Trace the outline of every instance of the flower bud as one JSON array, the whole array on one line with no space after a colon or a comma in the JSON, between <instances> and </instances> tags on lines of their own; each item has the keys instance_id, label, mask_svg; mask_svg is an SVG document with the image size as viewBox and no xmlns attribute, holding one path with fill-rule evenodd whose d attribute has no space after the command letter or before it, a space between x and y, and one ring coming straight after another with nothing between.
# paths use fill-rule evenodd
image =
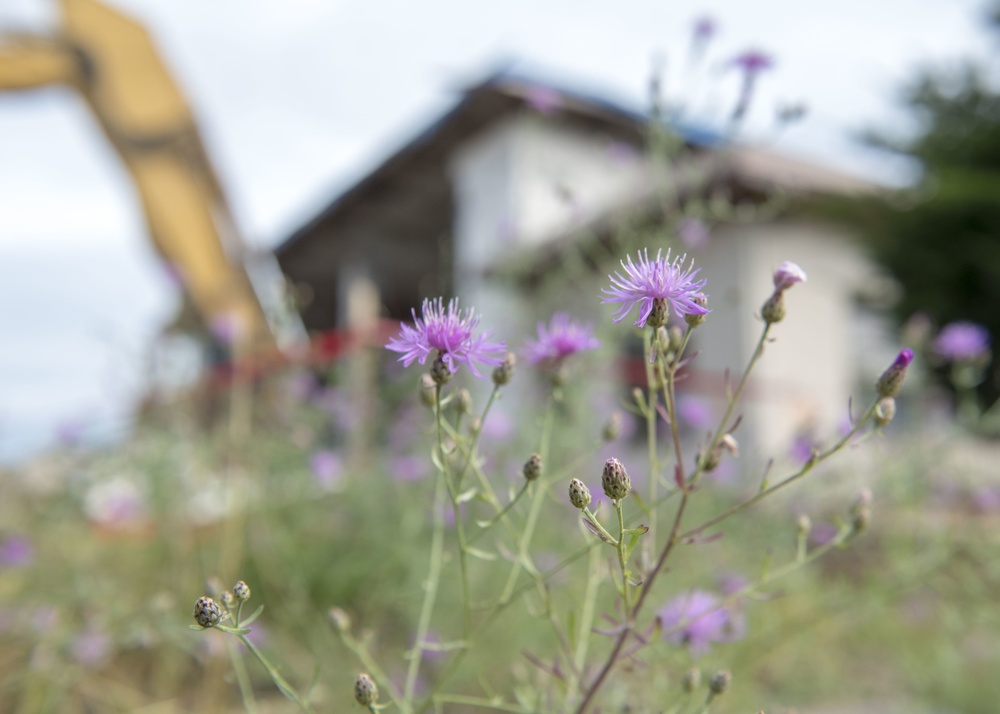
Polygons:
<instances>
[{"instance_id":1,"label":"flower bud","mask_svg":"<svg viewBox=\"0 0 1000 714\"><path fill-rule=\"evenodd\" d=\"M905 377L906 371L913 359L913 351L907 348L901 351L891 366L881 375L876 384L876 390L880 397L895 397L900 391Z\"/></svg>"},{"instance_id":2,"label":"flower bud","mask_svg":"<svg viewBox=\"0 0 1000 714\"><path fill-rule=\"evenodd\" d=\"M376 703L378 698L378 691L377 686L368 674L361 673L357 675L354 687L355 698L359 705L368 707Z\"/></svg>"},{"instance_id":3,"label":"flower bud","mask_svg":"<svg viewBox=\"0 0 1000 714\"><path fill-rule=\"evenodd\" d=\"M452 378L452 373L450 369L440 353L433 362L430 371L430 375L436 385L440 386L446 384Z\"/></svg>"},{"instance_id":4,"label":"flower bud","mask_svg":"<svg viewBox=\"0 0 1000 714\"><path fill-rule=\"evenodd\" d=\"M676 352L680 350L683 343L684 334L679 326L673 325L668 329L669 339L669 349L674 352Z\"/></svg>"},{"instance_id":5,"label":"flower bud","mask_svg":"<svg viewBox=\"0 0 1000 714\"><path fill-rule=\"evenodd\" d=\"M468 414L472 409L473 403L471 394L468 389L462 388L456 393L455 402L456 411L461 415Z\"/></svg>"},{"instance_id":6,"label":"flower bud","mask_svg":"<svg viewBox=\"0 0 1000 714\"><path fill-rule=\"evenodd\" d=\"M876 425L880 427L884 427L891 423L895 415L896 409L895 401L893 397L885 397L877 403L874 415Z\"/></svg>"},{"instance_id":7,"label":"flower bud","mask_svg":"<svg viewBox=\"0 0 1000 714\"><path fill-rule=\"evenodd\" d=\"M700 314L686 314L684 318L686 323L692 328L696 328L704 323L707 317L707 312ZM707 296L703 295L697 295L692 298L692 300L695 304L703 308L707 308Z\"/></svg>"},{"instance_id":8,"label":"flower bud","mask_svg":"<svg viewBox=\"0 0 1000 714\"><path fill-rule=\"evenodd\" d=\"M782 292L797 283L807 281L807 276L803 269L796 264L790 261L784 261L775 271L773 275L773 283L777 292Z\"/></svg>"},{"instance_id":9,"label":"flower bud","mask_svg":"<svg viewBox=\"0 0 1000 714\"><path fill-rule=\"evenodd\" d=\"M666 355L670 350L670 338L668 330L665 326L656 327L656 347L660 354Z\"/></svg>"},{"instance_id":10,"label":"flower bud","mask_svg":"<svg viewBox=\"0 0 1000 714\"><path fill-rule=\"evenodd\" d=\"M533 481L539 478L542 473L542 461L541 456L537 453L533 453L525 463L522 470L524 478L528 481Z\"/></svg>"},{"instance_id":11,"label":"flower bud","mask_svg":"<svg viewBox=\"0 0 1000 714\"><path fill-rule=\"evenodd\" d=\"M702 454L700 458L702 470L706 472L711 472L718 466L725 450L734 456L738 455L738 443L731 433L726 433L708 454Z\"/></svg>"},{"instance_id":12,"label":"flower bud","mask_svg":"<svg viewBox=\"0 0 1000 714\"><path fill-rule=\"evenodd\" d=\"M617 440L621 434L623 419L621 411L614 411L610 416L602 431L602 438L608 442Z\"/></svg>"},{"instance_id":13,"label":"flower bud","mask_svg":"<svg viewBox=\"0 0 1000 714\"><path fill-rule=\"evenodd\" d=\"M475 416L470 420L469 425L469 433L473 435L479 434L481 432L483 423L481 417Z\"/></svg>"},{"instance_id":14,"label":"flower bud","mask_svg":"<svg viewBox=\"0 0 1000 714\"><path fill-rule=\"evenodd\" d=\"M812 529L812 522L810 517L806 514L800 514L797 519L797 533L799 538L806 538Z\"/></svg>"},{"instance_id":15,"label":"flower bud","mask_svg":"<svg viewBox=\"0 0 1000 714\"><path fill-rule=\"evenodd\" d=\"M250 589L246 583L241 580L234 585L232 591L237 601L241 602L245 602L250 599L251 593Z\"/></svg>"},{"instance_id":16,"label":"flower bud","mask_svg":"<svg viewBox=\"0 0 1000 714\"><path fill-rule=\"evenodd\" d=\"M222 621L222 611L218 604L211 598L207 596L201 596L196 602L193 616L197 623L204 628L210 628L214 627Z\"/></svg>"},{"instance_id":17,"label":"flower bud","mask_svg":"<svg viewBox=\"0 0 1000 714\"><path fill-rule=\"evenodd\" d=\"M236 600L232 592L227 590L221 593L220 597L222 601L223 606L228 610L232 610L236 604Z\"/></svg>"},{"instance_id":18,"label":"flower bud","mask_svg":"<svg viewBox=\"0 0 1000 714\"><path fill-rule=\"evenodd\" d=\"M684 692L689 694L696 690L700 686L701 680L701 670L696 667L692 667L685 673L682 679L682 688Z\"/></svg>"},{"instance_id":19,"label":"flower bud","mask_svg":"<svg viewBox=\"0 0 1000 714\"><path fill-rule=\"evenodd\" d=\"M332 626L339 632L346 633L350 632L351 624L351 619L347 612L340 608L334 607L329 610L328 614L328 618Z\"/></svg>"},{"instance_id":20,"label":"flower bud","mask_svg":"<svg viewBox=\"0 0 1000 714\"><path fill-rule=\"evenodd\" d=\"M717 695L724 693L730 688L732 677L731 673L727 670L721 670L712 675L709 683L709 687L712 694Z\"/></svg>"},{"instance_id":21,"label":"flower bud","mask_svg":"<svg viewBox=\"0 0 1000 714\"><path fill-rule=\"evenodd\" d=\"M582 510L588 506L591 501L591 495L589 489L581 480L575 478L570 481L569 488L569 500L574 507Z\"/></svg>"},{"instance_id":22,"label":"flower bud","mask_svg":"<svg viewBox=\"0 0 1000 714\"><path fill-rule=\"evenodd\" d=\"M602 472L602 485L605 495L609 498L615 501L619 501L625 498L629 493L631 489L631 485L629 477L625 468L621 462L615 458L607 459Z\"/></svg>"},{"instance_id":23,"label":"flower bud","mask_svg":"<svg viewBox=\"0 0 1000 714\"><path fill-rule=\"evenodd\" d=\"M508 384L511 380L515 371L516 361L516 355L511 352L506 355L503 362L495 368L492 374L493 383L497 386L502 386Z\"/></svg>"},{"instance_id":24,"label":"flower bud","mask_svg":"<svg viewBox=\"0 0 1000 714\"><path fill-rule=\"evenodd\" d=\"M786 312L783 295L783 291L775 291L765 303L761 312L762 317L766 323L771 324L777 323L784 319Z\"/></svg>"},{"instance_id":25,"label":"flower bud","mask_svg":"<svg viewBox=\"0 0 1000 714\"><path fill-rule=\"evenodd\" d=\"M872 494L870 490L866 488L860 492L851 509L852 526L855 533L859 533L866 530L871 520L871 512Z\"/></svg>"},{"instance_id":26,"label":"flower bud","mask_svg":"<svg viewBox=\"0 0 1000 714\"><path fill-rule=\"evenodd\" d=\"M660 298L658 297L653 299L653 303L651 311L646 320L647 325L655 329L663 326L667 324L669 315L669 304L666 298Z\"/></svg>"},{"instance_id":27,"label":"flower bud","mask_svg":"<svg viewBox=\"0 0 1000 714\"><path fill-rule=\"evenodd\" d=\"M434 407L436 399L436 385L432 376L426 373L421 375L419 389L420 400L425 406Z\"/></svg>"}]
</instances>

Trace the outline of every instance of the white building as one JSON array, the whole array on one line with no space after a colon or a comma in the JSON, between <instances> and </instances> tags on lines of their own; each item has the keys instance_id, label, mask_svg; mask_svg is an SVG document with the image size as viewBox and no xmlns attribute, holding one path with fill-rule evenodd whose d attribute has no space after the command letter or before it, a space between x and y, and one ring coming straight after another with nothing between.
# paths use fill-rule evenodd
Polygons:
<instances>
[{"instance_id":1,"label":"white building","mask_svg":"<svg viewBox=\"0 0 1000 714\"><path fill-rule=\"evenodd\" d=\"M722 397L725 371L740 374L756 343L762 323L754 317L771 291L771 273L784 259L797 262L809 273L809 284L795 287L787 296L788 313L747 391L741 441L766 452L783 451L796 433L811 429L831 435L847 414L847 400L859 382L892 356L875 343L873 365L862 363L865 321L856 306L858 294L873 284L873 270L840 230L794 211L805 197L868 191L865 182L763 150L729 146L716 135L687 128L676 130L682 140L668 162L646 151L648 119L602 99L503 73L467 90L453 109L334 201L277 249L278 260L291 282L308 285L311 301L303 307L303 320L312 332L346 328L366 313L364 296L376 295L381 315L404 321L424 297L456 294L484 315L484 322L530 330L538 316L531 314L532 290L511 290L511 275L522 285L536 285L573 245L610 245L622 220L647 228L664 222L673 236L683 215L706 211L721 192L739 205L737 220L711 220L711 240L691 254L707 280L712 315L697 335L700 353L688 387L711 399ZM605 320L611 311L600 307L595 290L592 304L574 311ZM594 274L594 286L605 285L605 266ZM519 325L511 325L511 315L531 315ZM739 217L756 205L756 221Z\"/></svg>"}]
</instances>

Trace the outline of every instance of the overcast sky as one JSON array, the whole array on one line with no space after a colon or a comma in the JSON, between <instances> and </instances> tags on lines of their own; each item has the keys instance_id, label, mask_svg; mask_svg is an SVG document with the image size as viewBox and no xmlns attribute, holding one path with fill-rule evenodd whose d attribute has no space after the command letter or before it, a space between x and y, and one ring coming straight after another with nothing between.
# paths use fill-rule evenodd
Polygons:
<instances>
[{"instance_id":1,"label":"overcast sky","mask_svg":"<svg viewBox=\"0 0 1000 714\"><path fill-rule=\"evenodd\" d=\"M867 126L906 127L895 103L898 87L919 68L988 55L994 41L981 30L985 4L979 0L773 0L700 2L695 0L508 0L500 4L467 0L113 0L148 27L190 101L247 239L258 245L273 246L322 205L456 100L455 91L504 63L642 106L652 57L667 58L667 95L693 97L701 111L717 110L731 98L737 77L719 70L713 82L684 80L681 71L693 20L707 14L719 23L712 54L719 63L748 47L772 53L777 66L763 78L749 127L763 138L777 102L802 101L810 108L806 121L778 139L774 148L849 172L898 181L900 167L859 147L851 134ZM93 425L114 424L143 383L148 340L173 311L175 297L150 248L128 178L79 99L64 89L0 96L0 460L50 440L58 424L81 420ZM53 28L52 0L0 1L0 30Z\"/></svg>"}]
</instances>

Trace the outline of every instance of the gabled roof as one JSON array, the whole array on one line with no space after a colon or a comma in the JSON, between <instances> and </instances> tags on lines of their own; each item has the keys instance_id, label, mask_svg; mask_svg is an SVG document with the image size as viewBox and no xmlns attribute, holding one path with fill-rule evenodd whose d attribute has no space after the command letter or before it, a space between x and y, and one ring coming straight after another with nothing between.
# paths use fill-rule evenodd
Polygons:
<instances>
[{"instance_id":1,"label":"gabled roof","mask_svg":"<svg viewBox=\"0 0 1000 714\"><path fill-rule=\"evenodd\" d=\"M447 158L457 146L490 125L515 112L530 109L555 116L561 121L603 131L640 144L644 139L649 117L642 111L600 95L504 69L463 90L454 107L398 149L362 179L331 201L315 216L294 232L275 249L282 265L311 237L352 222L359 210L369 220L374 211L364 211L364 204L379 203L394 193L398 199L401 188L411 189L419 185L421 191L436 193L424 199L442 200L439 194L447 188L447 178L444 174ZM871 189L870 185L858 179L775 153L746 147L731 147L731 173L755 189L764 190L775 187L798 192L854 193ZM691 124L675 123L671 126L689 146L710 148L725 144L723 135L708 128Z\"/></svg>"}]
</instances>

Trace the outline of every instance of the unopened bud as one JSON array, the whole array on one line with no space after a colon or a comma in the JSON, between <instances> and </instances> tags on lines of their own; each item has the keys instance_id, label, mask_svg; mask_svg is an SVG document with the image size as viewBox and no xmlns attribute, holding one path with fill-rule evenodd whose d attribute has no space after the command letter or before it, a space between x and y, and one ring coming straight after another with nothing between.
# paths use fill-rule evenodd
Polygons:
<instances>
[{"instance_id":1,"label":"unopened bud","mask_svg":"<svg viewBox=\"0 0 1000 714\"><path fill-rule=\"evenodd\" d=\"M236 604L236 600L232 592L228 591L221 592L220 598L222 601L222 603L227 610L232 610Z\"/></svg>"},{"instance_id":2,"label":"unopened bud","mask_svg":"<svg viewBox=\"0 0 1000 714\"><path fill-rule=\"evenodd\" d=\"M719 441L711 451L707 454L702 454L700 458L703 471L710 472L717 468L725 451L727 451L732 455L738 455L738 443L732 435L727 432Z\"/></svg>"},{"instance_id":3,"label":"unopened bud","mask_svg":"<svg viewBox=\"0 0 1000 714\"><path fill-rule=\"evenodd\" d=\"M720 670L711 677L709 684L710 691L715 695L721 694L727 691L730 687L732 679L731 673L727 670Z\"/></svg>"},{"instance_id":4,"label":"unopened bud","mask_svg":"<svg viewBox=\"0 0 1000 714\"><path fill-rule=\"evenodd\" d=\"M222 621L222 611L218 604L211 598L207 596L201 596L196 602L194 610L194 618L198 624L204 628L210 628L214 627Z\"/></svg>"},{"instance_id":5,"label":"unopened bud","mask_svg":"<svg viewBox=\"0 0 1000 714\"><path fill-rule=\"evenodd\" d=\"M623 414L619 411L614 411L609 418L602 431L602 438L608 442L617 440L621 434L623 419Z\"/></svg>"},{"instance_id":6,"label":"unopened bud","mask_svg":"<svg viewBox=\"0 0 1000 714\"><path fill-rule=\"evenodd\" d=\"M806 538L812 529L812 522L810 517L806 514L800 514L797 519L797 530L799 538Z\"/></svg>"},{"instance_id":7,"label":"unopened bud","mask_svg":"<svg viewBox=\"0 0 1000 714\"><path fill-rule=\"evenodd\" d=\"M245 582L241 580L234 585L232 591L237 601L241 602L245 602L250 599L251 593L249 586Z\"/></svg>"},{"instance_id":8,"label":"unopened bud","mask_svg":"<svg viewBox=\"0 0 1000 714\"><path fill-rule=\"evenodd\" d=\"M591 501L591 495L589 489L581 480L575 478L570 481L569 488L569 500L574 507L582 510L588 506Z\"/></svg>"},{"instance_id":9,"label":"unopened bud","mask_svg":"<svg viewBox=\"0 0 1000 714\"><path fill-rule=\"evenodd\" d=\"M355 698L359 705L368 707L376 703L378 698L378 690L375 683L367 673L359 673L356 679L354 687Z\"/></svg>"},{"instance_id":10,"label":"unopened bud","mask_svg":"<svg viewBox=\"0 0 1000 714\"><path fill-rule=\"evenodd\" d=\"M469 423L469 430L470 434L475 435L480 433L482 429L482 421L481 417L477 416L471 419Z\"/></svg>"},{"instance_id":11,"label":"unopened bud","mask_svg":"<svg viewBox=\"0 0 1000 714\"><path fill-rule=\"evenodd\" d=\"M859 533L865 531L870 523L871 517L872 492L866 488L861 491L851 508L852 525L854 532Z\"/></svg>"},{"instance_id":12,"label":"unopened bud","mask_svg":"<svg viewBox=\"0 0 1000 714\"><path fill-rule=\"evenodd\" d=\"M669 304L666 298L654 298L651 311L646 320L646 324L653 328L658 328L667 324L669 315Z\"/></svg>"},{"instance_id":13,"label":"unopened bud","mask_svg":"<svg viewBox=\"0 0 1000 714\"><path fill-rule=\"evenodd\" d=\"M699 687L701 683L701 670L695 666L686 671L682 679L682 688L685 693L691 693Z\"/></svg>"},{"instance_id":14,"label":"unopened bud","mask_svg":"<svg viewBox=\"0 0 1000 714\"><path fill-rule=\"evenodd\" d=\"M674 352L679 351L683 343L684 334L679 326L673 325L668 329L669 339L669 349Z\"/></svg>"},{"instance_id":15,"label":"unopened bud","mask_svg":"<svg viewBox=\"0 0 1000 714\"><path fill-rule=\"evenodd\" d=\"M339 632L344 633L349 633L351 626L351 619L347 612L340 608L334 607L329 610L328 614L328 618L332 626Z\"/></svg>"},{"instance_id":16,"label":"unopened bud","mask_svg":"<svg viewBox=\"0 0 1000 714\"><path fill-rule=\"evenodd\" d=\"M625 498L629 493L631 489L630 479L624 466L617 458L612 458L607 460L602 472L602 487L604 492L607 497L615 501L619 501Z\"/></svg>"},{"instance_id":17,"label":"unopened bud","mask_svg":"<svg viewBox=\"0 0 1000 714\"><path fill-rule=\"evenodd\" d=\"M495 368L492 374L493 383L497 386L502 386L508 384L511 380L515 371L516 361L516 355L511 352L506 355L503 362Z\"/></svg>"},{"instance_id":18,"label":"unopened bud","mask_svg":"<svg viewBox=\"0 0 1000 714\"><path fill-rule=\"evenodd\" d=\"M880 427L884 427L891 423L895 415L896 409L895 399L892 397L884 397L877 403L874 415L876 425Z\"/></svg>"},{"instance_id":19,"label":"unopened bud","mask_svg":"<svg viewBox=\"0 0 1000 714\"><path fill-rule=\"evenodd\" d=\"M661 326L656 329L656 342L657 348L660 353L665 355L671 349L669 332L665 326Z\"/></svg>"},{"instance_id":20,"label":"unopened bud","mask_svg":"<svg viewBox=\"0 0 1000 714\"><path fill-rule=\"evenodd\" d=\"M452 373L443 357L439 354L433 362L430 371L430 375L436 385L445 385L452 378Z\"/></svg>"},{"instance_id":21,"label":"unopened bud","mask_svg":"<svg viewBox=\"0 0 1000 714\"><path fill-rule=\"evenodd\" d=\"M531 481L538 479L542 473L542 459L539 453L533 453L525 463L522 470L523 475L526 480Z\"/></svg>"},{"instance_id":22,"label":"unopened bud","mask_svg":"<svg viewBox=\"0 0 1000 714\"><path fill-rule=\"evenodd\" d=\"M457 412L461 415L468 414L472 409L473 403L471 394L467 388L460 388L456 394L455 399L455 407Z\"/></svg>"},{"instance_id":23,"label":"unopened bud","mask_svg":"<svg viewBox=\"0 0 1000 714\"><path fill-rule=\"evenodd\" d=\"M913 351L907 348L901 351L891 366L881 375L876 384L876 390L880 397L895 397L900 391L905 377L906 371L913 359Z\"/></svg>"},{"instance_id":24,"label":"unopened bud","mask_svg":"<svg viewBox=\"0 0 1000 714\"><path fill-rule=\"evenodd\" d=\"M433 378L430 374L426 374L421 375L419 389L420 400L425 406L434 407L436 398L436 384Z\"/></svg>"},{"instance_id":25,"label":"unopened bud","mask_svg":"<svg viewBox=\"0 0 1000 714\"><path fill-rule=\"evenodd\" d=\"M703 324L707 318L707 313L698 314L694 313L689 313L684 316L685 321L691 328L695 328ZM692 298L692 302L693 302L700 307L705 308L707 307L707 296L703 295L697 295Z\"/></svg>"},{"instance_id":26,"label":"unopened bud","mask_svg":"<svg viewBox=\"0 0 1000 714\"><path fill-rule=\"evenodd\" d=\"M763 306L761 313L762 317L766 323L771 324L777 323L784 319L786 312L783 295L783 291L778 290L773 293Z\"/></svg>"}]
</instances>

